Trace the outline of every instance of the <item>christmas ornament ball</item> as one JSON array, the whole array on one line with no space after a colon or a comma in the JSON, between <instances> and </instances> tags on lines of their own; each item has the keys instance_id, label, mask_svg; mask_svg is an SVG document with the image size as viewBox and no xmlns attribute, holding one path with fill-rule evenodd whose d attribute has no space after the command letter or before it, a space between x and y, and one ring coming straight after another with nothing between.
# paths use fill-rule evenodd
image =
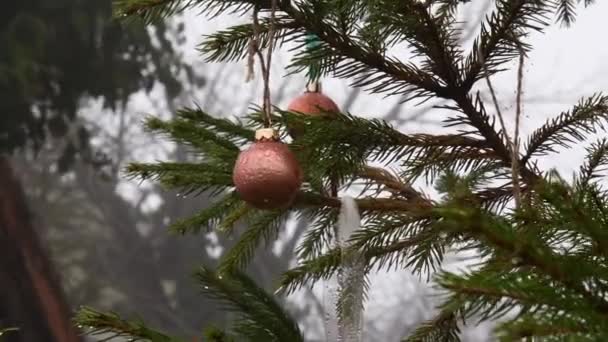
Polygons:
<instances>
[{"instance_id":1,"label":"christmas ornament ball","mask_svg":"<svg viewBox=\"0 0 608 342\"><path fill-rule=\"evenodd\" d=\"M288 207L294 200L302 182L302 172L299 164L295 156L289 149L287 145L278 140L276 131L269 129L263 129L256 132L256 141L247 149L241 152L237 158L233 173L233 181L237 191L241 198L252 206L259 209L278 209Z\"/></svg>"},{"instance_id":2,"label":"christmas ornament ball","mask_svg":"<svg viewBox=\"0 0 608 342\"><path fill-rule=\"evenodd\" d=\"M318 91L306 91L291 101L291 102L288 106L288 111L301 113L306 115L319 116L325 114L325 112L339 112L340 110L336 103L329 97ZM288 128L289 134L294 138L302 135L305 129L304 125L292 124Z\"/></svg>"},{"instance_id":3,"label":"christmas ornament ball","mask_svg":"<svg viewBox=\"0 0 608 342\"><path fill-rule=\"evenodd\" d=\"M324 112L339 112L339 109L337 105L332 99L320 92L315 92L307 91L292 100L288 107L288 110L294 112L298 112L309 115L318 115Z\"/></svg>"}]
</instances>

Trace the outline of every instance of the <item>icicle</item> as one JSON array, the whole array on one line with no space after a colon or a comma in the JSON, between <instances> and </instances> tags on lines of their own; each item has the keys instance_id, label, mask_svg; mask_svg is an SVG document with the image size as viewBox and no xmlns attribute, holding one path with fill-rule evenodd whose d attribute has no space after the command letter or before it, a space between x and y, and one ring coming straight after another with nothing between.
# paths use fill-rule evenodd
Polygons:
<instances>
[{"instance_id":1,"label":"icicle","mask_svg":"<svg viewBox=\"0 0 608 342\"><path fill-rule=\"evenodd\" d=\"M363 307L364 265L361 261L360 255L346 252L349 246L348 242L353 232L360 228L360 215L355 200L351 197L345 196L342 200L341 210L336 233L337 246L342 250L342 266L338 272L338 276L326 281L323 296L325 311L325 324L326 342L338 341L343 342L360 342L362 333Z\"/></svg>"},{"instance_id":2,"label":"icicle","mask_svg":"<svg viewBox=\"0 0 608 342\"><path fill-rule=\"evenodd\" d=\"M348 242L353 232L359 229L361 220L356 202L352 197L345 196L342 200L342 205L339 220L337 235L338 243L342 251L342 266L338 274L338 294L337 307L339 332L338 341L345 342L360 342L362 333L363 307L363 292L365 279L364 264L359 253L353 253L347 250L350 246Z\"/></svg>"},{"instance_id":3,"label":"icicle","mask_svg":"<svg viewBox=\"0 0 608 342\"><path fill-rule=\"evenodd\" d=\"M323 297L324 317L325 337L326 337L325 341L330 342L338 341L339 336L337 307L338 299L337 295L338 291L337 277L332 277L324 283Z\"/></svg>"}]
</instances>

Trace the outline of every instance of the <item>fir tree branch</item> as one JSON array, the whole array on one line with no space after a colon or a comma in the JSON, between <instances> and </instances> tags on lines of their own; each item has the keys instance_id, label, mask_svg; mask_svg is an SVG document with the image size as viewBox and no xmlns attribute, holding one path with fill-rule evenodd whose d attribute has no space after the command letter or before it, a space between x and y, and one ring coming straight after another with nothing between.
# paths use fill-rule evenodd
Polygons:
<instances>
[{"instance_id":1,"label":"fir tree branch","mask_svg":"<svg viewBox=\"0 0 608 342\"><path fill-rule=\"evenodd\" d=\"M208 327L204 332L203 334L205 339L200 342L237 342L233 336L231 336L222 330L216 327L211 326L213 327Z\"/></svg>"},{"instance_id":2,"label":"fir tree branch","mask_svg":"<svg viewBox=\"0 0 608 342\"><path fill-rule=\"evenodd\" d=\"M608 336L600 324L588 322L580 322L575 318L562 315L552 316L548 316L535 313L531 313L523 315L515 320L501 325L498 330L498 337L500 342L508 342L518 340L534 338L542 338L546 340L557 337L563 337L565 341L594 341L605 340Z\"/></svg>"},{"instance_id":3,"label":"fir tree branch","mask_svg":"<svg viewBox=\"0 0 608 342\"><path fill-rule=\"evenodd\" d=\"M253 257L256 249L262 239L268 244L276 239L279 229L286 218L286 212L278 210L275 211L264 212L256 211L249 215L247 228L238 241L223 257L219 267L220 272L228 272L233 269L241 269L245 267Z\"/></svg>"},{"instance_id":4,"label":"fir tree branch","mask_svg":"<svg viewBox=\"0 0 608 342\"><path fill-rule=\"evenodd\" d=\"M505 227L503 223L492 219L477 209L463 208L438 209L438 213L445 219L441 221L442 229L457 231L470 234L477 239L499 251L516 257L521 260L521 264L535 267L566 287L577 293L597 312L603 315L608 315L608 302L603 298L597 296L584 287L581 278L592 276L583 266L580 260L571 259L565 256L558 256L542 242L530 235L524 239L520 236L515 236L516 232ZM572 272L578 268L578 273Z\"/></svg>"},{"instance_id":5,"label":"fir tree branch","mask_svg":"<svg viewBox=\"0 0 608 342\"><path fill-rule=\"evenodd\" d=\"M595 133L598 128L603 130L606 123L608 123L608 97L601 94L597 94L590 97L581 99L577 105L570 111L561 113L558 117L548 120L543 126L536 130L531 134L526 147L526 153L522 159L522 163L527 163L532 156L544 155L550 152L556 152L555 146L568 147L573 143L583 141L587 135Z\"/></svg>"},{"instance_id":6,"label":"fir tree branch","mask_svg":"<svg viewBox=\"0 0 608 342\"><path fill-rule=\"evenodd\" d=\"M201 127L218 133L222 136L228 137L229 140L234 142L245 141L253 141L255 136L255 130L251 128L246 127L239 122L232 122L231 120L224 118L217 118L205 112L199 107L195 108L185 108L178 111L177 116L182 119L187 120L195 127Z\"/></svg>"},{"instance_id":7,"label":"fir tree branch","mask_svg":"<svg viewBox=\"0 0 608 342\"><path fill-rule=\"evenodd\" d=\"M547 25L546 18L553 5L551 1L535 0L497 0L496 9L482 25L479 37L474 41L471 53L468 57L464 67L465 75L462 84L463 91L467 93L479 79L483 77L482 71L486 67L490 75L500 71L499 67L519 55L521 46L525 52L530 47L520 39L527 36L529 30L540 31Z\"/></svg>"},{"instance_id":8,"label":"fir tree branch","mask_svg":"<svg viewBox=\"0 0 608 342\"><path fill-rule=\"evenodd\" d=\"M585 1L577 0L575 4L574 0L557 0L556 3L557 20L564 26L569 27L575 22L576 18L576 3L580 3L583 2L585 8L589 6L595 2L595 0L583 0Z\"/></svg>"},{"instance_id":9,"label":"fir tree branch","mask_svg":"<svg viewBox=\"0 0 608 342\"><path fill-rule=\"evenodd\" d=\"M594 206L600 199L596 197L596 192L592 188L582 189L578 192L574 192L569 187L556 183L551 184L545 184L537 190L538 196L554 210L550 217L552 226L557 227L566 227L569 232L578 232L590 238L593 242L596 248L596 253L608 258L608 233L605 227L606 222L597 219L603 216L601 212L599 216L594 210ZM604 210L605 204L600 202L598 206L600 210ZM563 201L563 198L569 198L569 201Z\"/></svg>"},{"instance_id":10,"label":"fir tree branch","mask_svg":"<svg viewBox=\"0 0 608 342\"><path fill-rule=\"evenodd\" d=\"M384 212L392 212L396 211L410 213L422 213L427 212L429 208L419 203L397 199L385 198L363 198L356 200L358 208L362 211ZM300 192L298 195L294 204L294 208L306 208L322 206L337 208L341 207L341 202L339 198L328 197L313 193L307 192Z\"/></svg>"},{"instance_id":11,"label":"fir tree branch","mask_svg":"<svg viewBox=\"0 0 608 342\"><path fill-rule=\"evenodd\" d=\"M491 263L481 271L463 275L457 275L449 273L444 273L438 276L438 284L443 288L450 290L458 301L465 304L462 311L467 317L480 316L481 320L489 320L501 317L517 308L521 309L525 312L543 312L558 315L562 312L575 313L590 312L594 309L583 301L579 300L579 295L571 291L565 290L560 286L524 269L513 270L513 265L506 267L497 267Z\"/></svg>"},{"instance_id":12,"label":"fir tree branch","mask_svg":"<svg viewBox=\"0 0 608 342\"><path fill-rule=\"evenodd\" d=\"M476 102L474 103L471 97L465 94L455 94L453 98L467 118L466 123L476 128L480 134L484 137L489 147L493 149L496 154L502 161L505 167L511 167L512 159L512 154L504 140L494 127L490 120L480 99L478 93ZM525 163L519 162L519 175L530 184L533 184L541 178L528 168Z\"/></svg>"},{"instance_id":13,"label":"fir tree branch","mask_svg":"<svg viewBox=\"0 0 608 342\"><path fill-rule=\"evenodd\" d=\"M179 220L171 224L170 229L171 232L183 235L188 233L195 234L199 233L203 227L208 231L214 226L218 224L222 221L222 225L226 224L225 216L231 212L241 204L242 202L234 191L211 204L211 206L200 211L193 216L188 218Z\"/></svg>"},{"instance_id":14,"label":"fir tree branch","mask_svg":"<svg viewBox=\"0 0 608 342\"><path fill-rule=\"evenodd\" d=\"M196 279L200 282L203 293L210 297L224 304L226 308L236 313L240 319L235 330L242 337L255 336L262 339L255 339L259 341L280 342L284 341L303 342L303 336L298 326L272 297L259 287L248 277L244 273L234 270L218 274L206 268L201 268L196 274Z\"/></svg>"},{"instance_id":15,"label":"fir tree branch","mask_svg":"<svg viewBox=\"0 0 608 342\"><path fill-rule=\"evenodd\" d=\"M390 173L386 170L377 167L365 166L359 174L360 177L375 181L380 183L396 193L408 199L412 199L422 201L431 204L431 201L425 198L421 193L417 191L409 184L399 179L399 177Z\"/></svg>"},{"instance_id":16,"label":"fir tree branch","mask_svg":"<svg viewBox=\"0 0 608 342\"><path fill-rule=\"evenodd\" d=\"M403 175L408 179L414 180L422 176L426 178L427 183L431 183L441 174L447 172L466 172L488 165L495 164L499 159L492 150L481 150L469 148L456 148L452 149L437 149L417 158L413 158L404 164L404 168Z\"/></svg>"},{"instance_id":17,"label":"fir tree branch","mask_svg":"<svg viewBox=\"0 0 608 342\"><path fill-rule=\"evenodd\" d=\"M591 182L591 181L600 177L601 176L597 173L605 170L598 170L599 168L608 166L608 140L604 138L591 145L587 150L587 155L585 163L580 167L580 171L578 177L578 181L580 185L585 186Z\"/></svg>"},{"instance_id":18,"label":"fir tree branch","mask_svg":"<svg viewBox=\"0 0 608 342\"><path fill-rule=\"evenodd\" d=\"M130 341L170 342L184 342L183 340L175 338L153 330L147 327L143 321L132 321L126 320L114 313L102 313L91 308L83 307L76 313L75 322L79 327L88 329L87 334L94 335L111 335L102 339L108 341L117 338L129 338Z\"/></svg>"},{"instance_id":19,"label":"fir tree branch","mask_svg":"<svg viewBox=\"0 0 608 342\"><path fill-rule=\"evenodd\" d=\"M383 246L360 247L361 241L352 241L353 245L352 250L344 251L338 247L334 248L322 255L313 259L302 261L300 265L289 270L284 273L281 278L279 291L288 294L293 292L310 282L323 279L327 279L333 275L341 266L343 253L359 253L366 266L366 272L374 266L374 263L369 263L373 260L378 264L389 264L388 268L395 263L405 263L408 249L418 247L423 241L428 240L431 235L428 231L422 230L420 233L410 238L399 240L389 245ZM422 265L429 265L435 262L429 261L419 263ZM395 252L399 254L398 259L394 259ZM406 261L412 263L411 259Z\"/></svg>"},{"instance_id":20,"label":"fir tree branch","mask_svg":"<svg viewBox=\"0 0 608 342\"><path fill-rule=\"evenodd\" d=\"M557 3L557 15L559 20L566 26L570 26L575 20L575 0L558 0Z\"/></svg>"},{"instance_id":21,"label":"fir tree branch","mask_svg":"<svg viewBox=\"0 0 608 342\"><path fill-rule=\"evenodd\" d=\"M303 260L311 258L315 258L320 256L325 247L329 247L332 240L335 237L334 230L338 220L339 208L327 207L323 206L321 207L309 209L301 212L300 219L311 221L315 220L305 234L303 240L295 250L299 260Z\"/></svg>"},{"instance_id":22,"label":"fir tree branch","mask_svg":"<svg viewBox=\"0 0 608 342\"><path fill-rule=\"evenodd\" d=\"M165 133L178 142L189 144L194 147L205 153L212 154L215 152L212 148L219 147L231 152L233 152L235 159L239 149L235 143L229 139L221 136L210 130L193 125L191 121L176 119L166 122L156 118L149 118L146 122L147 130Z\"/></svg>"},{"instance_id":23,"label":"fir tree branch","mask_svg":"<svg viewBox=\"0 0 608 342\"><path fill-rule=\"evenodd\" d=\"M226 12L233 14L238 13L243 13L252 8L253 4L258 3L262 3L266 6L268 1L244 0L114 0L114 12L116 17L121 18L139 17L147 23L154 22L195 7L201 7L201 13L207 13L210 17L214 17Z\"/></svg>"},{"instance_id":24,"label":"fir tree branch","mask_svg":"<svg viewBox=\"0 0 608 342\"><path fill-rule=\"evenodd\" d=\"M331 60L329 66L337 77L344 78L354 77L353 86L367 88L374 92L385 92L390 91L394 94L412 94L427 96L431 94L443 97L447 96L446 89L439 85L432 76L424 72L413 65L406 65L393 58L386 57L358 42L352 40L349 36L342 34L322 20L313 6L308 5L304 3L297 9L284 1L278 6L300 26L319 37L323 43L314 49L310 49L298 58L293 66L296 72L301 69L308 67L311 61L316 61L320 59Z\"/></svg>"},{"instance_id":25,"label":"fir tree branch","mask_svg":"<svg viewBox=\"0 0 608 342\"><path fill-rule=\"evenodd\" d=\"M205 36L203 42L199 45L198 50L206 56L206 62L227 62L241 60L248 56L248 45L252 37L254 32L252 24L244 24L231 27L225 30L217 31L210 35ZM275 46L281 46L286 43L302 38L306 34L290 17L284 16L277 16L275 26L275 31L276 37ZM269 39L270 20L267 18L259 20L258 31L258 42L260 50L268 47Z\"/></svg>"},{"instance_id":26,"label":"fir tree branch","mask_svg":"<svg viewBox=\"0 0 608 342\"><path fill-rule=\"evenodd\" d=\"M139 177L143 180L159 180L163 186L172 189L180 189L184 196L194 193L199 194L209 190L214 194L220 193L232 185L232 177L230 170L214 164L202 163L193 164L191 163L167 163L163 162L155 164L147 164L133 163L126 167L126 172L127 176L133 178Z\"/></svg>"},{"instance_id":27,"label":"fir tree branch","mask_svg":"<svg viewBox=\"0 0 608 342\"><path fill-rule=\"evenodd\" d=\"M434 319L424 322L409 336L402 340L402 342L435 342L439 341L452 342L460 342L459 334L460 330L458 323L457 310L443 309Z\"/></svg>"},{"instance_id":28,"label":"fir tree branch","mask_svg":"<svg viewBox=\"0 0 608 342\"><path fill-rule=\"evenodd\" d=\"M458 84L460 72L457 65L462 56L457 41L454 36L454 30L443 25L446 21L432 17L428 6L421 2L413 0L408 0L396 2L391 0L372 1L369 7L370 15L370 25L376 25L397 35L394 39L398 41L406 40L414 50L415 55L425 56L422 66L424 70L436 76L446 85L453 86Z\"/></svg>"}]
</instances>

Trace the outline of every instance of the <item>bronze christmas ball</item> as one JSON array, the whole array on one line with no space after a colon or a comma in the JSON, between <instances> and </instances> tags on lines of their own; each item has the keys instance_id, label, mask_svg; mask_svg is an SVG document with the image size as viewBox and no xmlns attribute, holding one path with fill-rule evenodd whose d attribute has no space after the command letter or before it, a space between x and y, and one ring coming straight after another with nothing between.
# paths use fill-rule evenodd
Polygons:
<instances>
[{"instance_id":1,"label":"bronze christmas ball","mask_svg":"<svg viewBox=\"0 0 608 342\"><path fill-rule=\"evenodd\" d=\"M336 113L340 111L339 107L337 105L332 99L320 92L314 91L306 91L306 92L292 100L288 107L288 111L301 113L307 115L317 116L322 115L326 112ZM288 130L291 136L295 138L302 135L305 127L295 124L291 124Z\"/></svg>"},{"instance_id":2,"label":"bronze christmas ball","mask_svg":"<svg viewBox=\"0 0 608 342\"><path fill-rule=\"evenodd\" d=\"M262 133L261 137L248 148L240 153L236 161L233 173L233 182L241 198L252 206L259 209L278 209L287 207L292 204L302 183L302 172L299 164L295 156L289 149L287 145L279 141L274 135L269 138Z\"/></svg>"}]
</instances>

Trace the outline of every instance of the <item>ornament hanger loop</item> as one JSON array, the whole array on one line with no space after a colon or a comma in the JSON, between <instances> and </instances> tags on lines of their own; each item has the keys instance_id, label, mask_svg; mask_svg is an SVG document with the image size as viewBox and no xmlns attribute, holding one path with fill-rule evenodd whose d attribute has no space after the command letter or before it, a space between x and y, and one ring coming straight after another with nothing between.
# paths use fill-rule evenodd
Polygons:
<instances>
[{"instance_id":1,"label":"ornament hanger loop","mask_svg":"<svg viewBox=\"0 0 608 342\"><path fill-rule=\"evenodd\" d=\"M275 26L276 18L277 0L271 0L271 14L269 24L267 53L265 59L260 49L260 35L258 14L260 9L258 5L254 6L253 17L253 36L250 42L249 53L249 74L247 78L250 79L252 72L254 62L255 54L257 54L260 64L262 72L264 86L263 103L263 109L265 117L265 127L268 128L272 126L272 107L270 89L270 73L275 34Z\"/></svg>"}]
</instances>

